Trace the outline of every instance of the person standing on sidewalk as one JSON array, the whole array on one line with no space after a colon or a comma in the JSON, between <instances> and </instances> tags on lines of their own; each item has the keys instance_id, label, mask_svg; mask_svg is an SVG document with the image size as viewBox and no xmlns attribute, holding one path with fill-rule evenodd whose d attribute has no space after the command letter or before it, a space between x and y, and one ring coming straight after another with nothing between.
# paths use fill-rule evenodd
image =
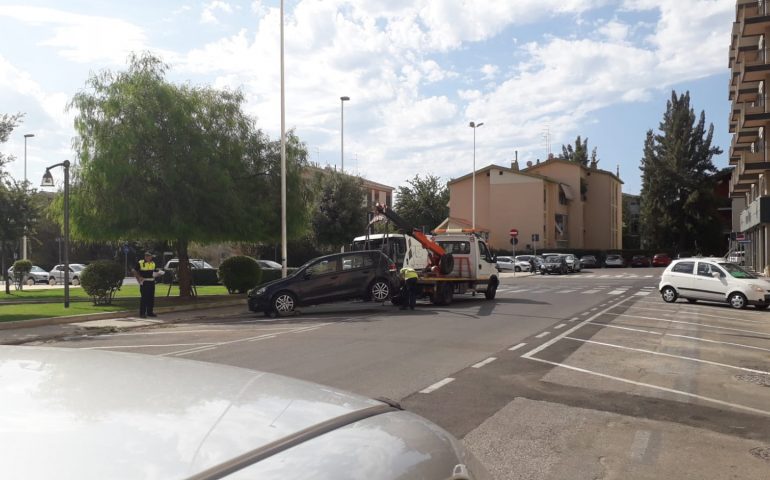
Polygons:
<instances>
[{"instance_id":1,"label":"person standing on sidewalk","mask_svg":"<svg viewBox=\"0 0 770 480\"><path fill-rule=\"evenodd\" d=\"M153 260L153 256L151 252L145 252L144 256L144 260L140 260L134 265L133 272L140 286L140 318L153 317L157 317L154 313L155 283L155 278L163 273L156 267Z\"/></svg>"},{"instance_id":2,"label":"person standing on sidewalk","mask_svg":"<svg viewBox=\"0 0 770 480\"><path fill-rule=\"evenodd\" d=\"M402 303L400 309L405 311L407 307L414 311L416 303L416 294L418 274L413 268L405 267L399 271L404 282L402 290Z\"/></svg>"}]
</instances>

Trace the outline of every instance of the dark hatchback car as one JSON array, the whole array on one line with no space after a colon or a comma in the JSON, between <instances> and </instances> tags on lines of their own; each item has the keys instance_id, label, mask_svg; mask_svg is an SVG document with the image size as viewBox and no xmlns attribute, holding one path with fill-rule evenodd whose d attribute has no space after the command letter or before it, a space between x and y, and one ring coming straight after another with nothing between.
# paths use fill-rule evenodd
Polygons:
<instances>
[{"instance_id":1,"label":"dark hatchback car","mask_svg":"<svg viewBox=\"0 0 770 480\"><path fill-rule=\"evenodd\" d=\"M599 268L600 264L596 256L592 255L585 255L580 258L581 267L586 268Z\"/></svg>"},{"instance_id":2,"label":"dark hatchback car","mask_svg":"<svg viewBox=\"0 0 770 480\"><path fill-rule=\"evenodd\" d=\"M639 267L651 267L651 261L649 257L642 255L633 256L630 264L632 268Z\"/></svg>"},{"instance_id":3,"label":"dark hatchback car","mask_svg":"<svg viewBox=\"0 0 770 480\"><path fill-rule=\"evenodd\" d=\"M313 305L357 298L379 302L385 302L391 297L400 284L395 263L380 251L357 251L330 255L317 258L310 261L285 278L276 280L251 290L248 295L248 306L251 311L269 314L276 313L280 315L291 313L299 306Z\"/></svg>"},{"instance_id":4,"label":"dark hatchback car","mask_svg":"<svg viewBox=\"0 0 770 480\"><path fill-rule=\"evenodd\" d=\"M554 273L559 274L569 274L569 267L567 263L566 255L547 255L544 259L544 263L541 272L542 275Z\"/></svg>"}]
</instances>

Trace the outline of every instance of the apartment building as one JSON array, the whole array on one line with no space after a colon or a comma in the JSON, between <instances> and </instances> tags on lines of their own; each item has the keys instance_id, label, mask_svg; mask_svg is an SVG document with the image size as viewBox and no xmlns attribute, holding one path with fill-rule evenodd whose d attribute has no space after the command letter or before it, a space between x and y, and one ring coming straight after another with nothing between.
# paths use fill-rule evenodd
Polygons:
<instances>
[{"instance_id":1,"label":"apartment building","mask_svg":"<svg viewBox=\"0 0 770 480\"><path fill-rule=\"evenodd\" d=\"M364 198L362 200L363 204L372 209L376 203L391 205L392 203L394 187L389 186L372 181L362 177L358 177L362 182L362 186L365 192ZM324 175L335 170L328 166L324 168L322 168L315 164L310 164L304 169L303 176L308 180L314 178L319 175Z\"/></svg>"},{"instance_id":2,"label":"apartment building","mask_svg":"<svg viewBox=\"0 0 770 480\"><path fill-rule=\"evenodd\" d=\"M498 249L510 248L510 230L514 228L519 232L519 249L545 249L564 248L609 250L622 248L622 182L617 175L598 169L596 165L589 167L552 157L546 161L530 165L521 170L515 161L510 167L491 165L476 172L476 229L486 233L491 245ZM449 181L450 199L450 217L439 227L452 228L470 228L472 221L472 205L473 173Z\"/></svg>"},{"instance_id":3,"label":"apartment building","mask_svg":"<svg viewBox=\"0 0 770 480\"><path fill-rule=\"evenodd\" d=\"M746 251L746 263L758 271L768 273L770 260L770 191L768 184L770 169L766 139L770 125L770 109L767 105L767 91L770 78L770 56L767 43L770 39L770 8L767 0L737 0L736 5L736 15L733 25L728 64L731 71L728 97L732 104L729 122L729 130L733 135L729 151L729 163L734 166L728 192L733 200L733 212L738 221L733 223L733 229L742 241Z\"/></svg>"}]
</instances>

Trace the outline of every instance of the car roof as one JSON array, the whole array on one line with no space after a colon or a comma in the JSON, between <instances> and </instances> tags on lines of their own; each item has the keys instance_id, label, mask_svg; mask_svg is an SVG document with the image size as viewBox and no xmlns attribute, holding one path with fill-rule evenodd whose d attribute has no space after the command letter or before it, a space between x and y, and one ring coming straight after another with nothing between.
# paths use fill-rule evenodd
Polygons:
<instances>
[{"instance_id":1,"label":"car roof","mask_svg":"<svg viewBox=\"0 0 770 480\"><path fill-rule=\"evenodd\" d=\"M0 448L9 454L0 467L1 472L24 472L24 478L185 478L258 448L277 442L302 430L374 407L383 407L383 403L331 388L278 375L235 367L157 356L80 349L0 346L0 368L2 372L0 422L3 426Z\"/></svg>"}]
</instances>

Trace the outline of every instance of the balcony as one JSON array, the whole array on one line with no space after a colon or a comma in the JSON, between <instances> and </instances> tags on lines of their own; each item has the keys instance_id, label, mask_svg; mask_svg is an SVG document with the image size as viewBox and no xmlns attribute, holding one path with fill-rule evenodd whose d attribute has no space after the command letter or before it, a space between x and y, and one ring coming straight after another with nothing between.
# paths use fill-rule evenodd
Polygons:
<instances>
[{"instance_id":1,"label":"balcony","mask_svg":"<svg viewBox=\"0 0 770 480\"><path fill-rule=\"evenodd\" d=\"M767 162L767 154L765 150L757 152L745 151L741 153L741 158L735 170L738 170L739 179L752 179L757 175L765 171L770 170L770 163ZM738 183L744 183L742 180Z\"/></svg>"},{"instance_id":2,"label":"balcony","mask_svg":"<svg viewBox=\"0 0 770 480\"><path fill-rule=\"evenodd\" d=\"M770 120L770 113L766 112L764 96L760 96L754 104L744 104L740 109L740 118L738 123L740 126L741 130L752 128L758 128L767 125Z\"/></svg>"},{"instance_id":3,"label":"balcony","mask_svg":"<svg viewBox=\"0 0 770 480\"><path fill-rule=\"evenodd\" d=\"M737 165L741 159L741 154L745 151L750 151L750 145L739 145L735 146L731 145L729 152L729 165Z\"/></svg>"},{"instance_id":4,"label":"balcony","mask_svg":"<svg viewBox=\"0 0 770 480\"><path fill-rule=\"evenodd\" d=\"M739 13L739 17L742 17L742 24L741 35L746 36L759 35L766 32L770 26L770 7L767 0L758 0L747 4Z\"/></svg>"},{"instance_id":5,"label":"balcony","mask_svg":"<svg viewBox=\"0 0 770 480\"><path fill-rule=\"evenodd\" d=\"M770 223L770 197L765 196L761 196L749 204L746 209L740 213L740 231L746 231L753 227L762 223Z\"/></svg>"},{"instance_id":6,"label":"balcony","mask_svg":"<svg viewBox=\"0 0 770 480\"><path fill-rule=\"evenodd\" d=\"M746 60L740 63L740 83L753 82L757 82L766 79L770 73L770 53L767 48L765 48L746 56Z\"/></svg>"}]
</instances>

